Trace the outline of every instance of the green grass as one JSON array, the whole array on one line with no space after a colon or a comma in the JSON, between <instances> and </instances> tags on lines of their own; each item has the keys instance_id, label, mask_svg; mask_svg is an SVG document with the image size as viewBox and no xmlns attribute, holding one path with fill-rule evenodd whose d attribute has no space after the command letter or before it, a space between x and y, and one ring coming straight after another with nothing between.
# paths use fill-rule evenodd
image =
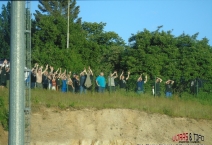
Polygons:
<instances>
[{"instance_id":1,"label":"green grass","mask_svg":"<svg viewBox=\"0 0 212 145\"><path fill-rule=\"evenodd\" d=\"M87 92L87 94L82 94L64 93L55 91L45 90L40 90L36 89L31 91L31 96L32 112L36 112L40 110L41 107L52 108L50 107L61 109L59 110L72 109L82 109L86 108L97 109L131 109L143 111L148 113L152 113L165 114L172 117L184 117L196 119L203 119L212 120L212 98L209 96L212 94L199 93L198 96L193 96L187 93L183 93L182 98L175 95L171 98L165 98L164 96L160 97L154 97L149 93L139 95L133 92L118 92L112 93L106 92L103 94ZM3 89L5 90L0 90L0 120L5 129L9 128L8 127L8 103L9 93L7 89Z\"/></svg>"},{"instance_id":2,"label":"green grass","mask_svg":"<svg viewBox=\"0 0 212 145\"><path fill-rule=\"evenodd\" d=\"M111 93L105 92L104 94L94 93L89 92L86 94L79 95L81 94L64 93L60 92L45 90L32 90L32 108L35 112L39 106L52 107L56 107L60 109L66 109L70 108L79 109L87 108L104 109L117 109L115 108L124 109L132 109L137 110L144 111L148 113L154 113L165 114L172 117L185 117L197 119L207 119L212 120L212 100L209 96L205 95L200 95L197 97L192 96L188 94L184 94L181 98L175 95L171 98L159 97L154 97L150 94L143 94L139 95L133 92L119 92Z\"/></svg>"},{"instance_id":3,"label":"green grass","mask_svg":"<svg viewBox=\"0 0 212 145\"><path fill-rule=\"evenodd\" d=\"M8 104L8 91L4 91L6 90L2 91L1 89L0 94L0 122L4 129L7 130L9 129L9 119Z\"/></svg>"}]
</instances>

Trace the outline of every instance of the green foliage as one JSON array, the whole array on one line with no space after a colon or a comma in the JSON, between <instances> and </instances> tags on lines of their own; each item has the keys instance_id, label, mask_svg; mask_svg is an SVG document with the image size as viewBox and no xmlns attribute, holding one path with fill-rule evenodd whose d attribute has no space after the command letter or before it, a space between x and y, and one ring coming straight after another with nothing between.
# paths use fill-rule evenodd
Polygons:
<instances>
[{"instance_id":1,"label":"green foliage","mask_svg":"<svg viewBox=\"0 0 212 145\"><path fill-rule=\"evenodd\" d=\"M165 81L169 79L175 80L175 86L176 90L180 90L180 86L185 92L185 88L189 88L190 81L196 78L200 78L204 80L211 80L212 75L212 57L211 48L208 44L208 41L205 37L201 40L196 40L198 33L191 36L183 34L175 38L171 33L171 31L166 32L164 31L160 31L161 26L155 31L151 32L145 29L143 31L129 37L130 47L126 49L122 56L121 65L123 67L127 70L130 70L132 73L139 74L143 72L147 73L151 77L149 78L154 80L155 76L161 77ZM182 84L182 77L183 81L184 84Z\"/></svg>"},{"instance_id":2,"label":"green foliage","mask_svg":"<svg viewBox=\"0 0 212 145\"><path fill-rule=\"evenodd\" d=\"M90 66L94 73L93 85L95 82L95 77L102 71L107 75L112 71L116 70L119 74L123 71L130 71L131 75L128 83L131 91L135 89L137 77L142 73L147 73L149 82L148 80L146 87L151 90L150 85L157 75L165 81L170 78L175 81L174 91L180 93L184 91L189 92L190 81L196 78L200 78L208 82L203 90L211 92L210 91L212 87L211 83L212 77L212 47L208 45L208 39L197 40L198 33L190 36L184 33L177 37L172 34L172 31L165 31L161 30L163 26L159 26L155 31L150 32L149 30L145 29L134 34L129 39L130 46L127 46L121 37L116 33L111 31L107 32L104 29L107 23L87 22L81 22L81 18L78 18L78 16L80 9L75 0L71 0L69 6L68 1L64 0L47 1L39 0L38 10L34 13L35 18L32 22L32 63L38 63L43 65L48 64L52 66L56 69L60 67L69 71L79 73L86 67ZM0 17L0 38L2 42L0 45L0 57L8 57L9 53L10 35L9 31L10 23L10 1L6 6L3 5ZM67 14L69 13L70 17L69 26L69 48L67 48ZM68 6L71 10L68 12Z\"/></svg>"},{"instance_id":3,"label":"green foliage","mask_svg":"<svg viewBox=\"0 0 212 145\"><path fill-rule=\"evenodd\" d=\"M59 101L58 106L60 109L65 109L66 108L65 104L64 104L60 102Z\"/></svg>"},{"instance_id":4,"label":"green foliage","mask_svg":"<svg viewBox=\"0 0 212 145\"><path fill-rule=\"evenodd\" d=\"M0 121L2 125L5 130L8 130L9 124L9 113L5 106L5 103L3 99L2 98L4 97L0 96Z\"/></svg>"},{"instance_id":5,"label":"green foliage","mask_svg":"<svg viewBox=\"0 0 212 145\"><path fill-rule=\"evenodd\" d=\"M11 17L10 12L11 6L11 2L8 2L6 6L4 5L2 5L2 11L0 15L0 41L1 39L0 48L0 58L9 58L10 54L10 25L11 25L10 21Z\"/></svg>"}]
</instances>

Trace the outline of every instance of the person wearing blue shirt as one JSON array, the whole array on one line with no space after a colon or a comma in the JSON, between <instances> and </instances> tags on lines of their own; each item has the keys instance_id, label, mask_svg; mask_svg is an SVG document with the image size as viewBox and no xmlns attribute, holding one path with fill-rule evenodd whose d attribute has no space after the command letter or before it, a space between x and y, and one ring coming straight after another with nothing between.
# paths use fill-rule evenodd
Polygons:
<instances>
[{"instance_id":1,"label":"person wearing blue shirt","mask_svg":"<svg viewBox=\"0 0 212 145\"><path fill-rule=\"evenodd\" d=\"M139 94L143 94L144 92L144 83L148 82L147 81L147 75L145 76L145 80L143 80L142 74L141 74L138 79L137 82L137 93Z\"/></svg>"},{"instance_id":2,"label":"person wearing blue shirt","mask_svg":"<svg viewBox=\"0 0 212 145\"><path fill-rule=\"evenodd\" d=\"M166 91L166 97L171 97L172 95L172 87L174 83L174 81L172 80L167 80L165 84L166 89L165 93Z\"/></svg>"},{"instance_id":3,"label":"person wearing blue shirt","mask_svg":"<svg viewBox=\"0 0 212 145\"><path fill-rule=\"evenodd\" d=\"M96 79L96 83L98 87L98 91L99 93L103 93L105 89L106 82L105 79L104 74L102 71L100 74Z\"/></svg>"}]
</instances>

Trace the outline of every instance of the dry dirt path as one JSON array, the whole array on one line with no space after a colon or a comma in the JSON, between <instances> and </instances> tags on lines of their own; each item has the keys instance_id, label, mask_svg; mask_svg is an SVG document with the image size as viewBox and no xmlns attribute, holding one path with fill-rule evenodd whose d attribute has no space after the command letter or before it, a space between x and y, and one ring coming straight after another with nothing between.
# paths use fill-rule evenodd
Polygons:
<instances>
[{"instance_id":1,"label":"dry dirt path","mask_svg":"<svg viewBox=\"0 0 212 145\"><path fill-rule=\"evenodd\" d=\"M38 112L32 114L31 123L31 145L124 145L153 144L176 144L179 142L173 142L172 137L178 134L187 132L188 133L192 133L198 134L204 136L204 141L200 141L201 144L208 145L212 145L212 121L204 120L198 120L183 118L172 118L165 115L155 114L147 114L147 113L134 110L124 109L112 109L96 110L92 109L74 110L58 111L57 109L47 108L43 108ZM4 137L0 135L0 143L3 145L1 142ZM5 136L8 134L4 132Z\"/></svg>"}]
</instances>

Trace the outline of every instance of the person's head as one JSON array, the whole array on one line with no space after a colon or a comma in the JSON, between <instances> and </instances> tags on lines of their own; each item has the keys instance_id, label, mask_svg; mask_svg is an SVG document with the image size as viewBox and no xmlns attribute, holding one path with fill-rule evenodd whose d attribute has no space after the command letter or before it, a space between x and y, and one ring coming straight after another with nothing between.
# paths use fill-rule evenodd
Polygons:
<instances>
[{"instance_id":1,"label":"person's head","mask_svg":"<svg viewBox=\"0 0 212 145\"><path fill-rule=\"evenodd\" d=\"M79 79L79 76L78 75L74 76L77 78L75 79Z\"/></svg>"},{"instance_id":2,"label":"person's head","mask_svg":"<svg viewBox=\"0 0 212 145\"><path fill-rule=\"evenodd\" d=\"M41 74L41 69L38 69L37 73Z\"/></svg>"},{"instance_id":3,"label":"person's head","mask_svg":"<svg viewBox=\"0 0 212 145\"><path fill-rule=\"evenodd\" d=\"M32 72L34 75L36 73L34 68Z\"/></svg>"},{"instance_id":4,"label":"person's head","mask_svg":"<svg viewBox=\"0 0 212 145\"><path fill-rule=\"evenodd\" d=\"M156 81L157 83L161 81L160 80L159 78L156 78Z\"/></svg>"},{"instance_id":5,"label":"person's head","mask_svg":"<svg viewBox=\"0 0 212 145\"><path fill-rule=\"evenodd\" d=\"M48 71L46 71L45 70L44 75L48 75Z\"/></svg>"},{"instance_id":6,"label":"person's head","mask_svg":"<svg viewBox=\"0 0 212 145\"><path fill-rule=\"evenodd\" d=\"M100 76L104 76L104 73L102 72L101 71Z\"/></svg>"},{"instance_id":7,"label":"person's head","mask_svg":"<svg viewBox=\"0 0 212 145\"><path fill-rule=\"evenodd\" d=\"M169 80L168 79L167 84L171 84L171 80Z\"/></svg>"},{"instance_id":8,"label":"person's head","mask_svg":"<svg viewBox=\"0 0 212 145\"><path fill-rule=\"evenodd\" d=\"M83 72L79 75L84 76L85 74L85 72Z\"/></svg>"},{"instance_id":9,"label":"person's head","mask_svg":"<svg viewBox=\"0 0 212 145\"><path fill-rule=\"evenodd\" d=\"M123 80L125 78L122 74L121 79Z\"/></svg>"}]
</instances>

